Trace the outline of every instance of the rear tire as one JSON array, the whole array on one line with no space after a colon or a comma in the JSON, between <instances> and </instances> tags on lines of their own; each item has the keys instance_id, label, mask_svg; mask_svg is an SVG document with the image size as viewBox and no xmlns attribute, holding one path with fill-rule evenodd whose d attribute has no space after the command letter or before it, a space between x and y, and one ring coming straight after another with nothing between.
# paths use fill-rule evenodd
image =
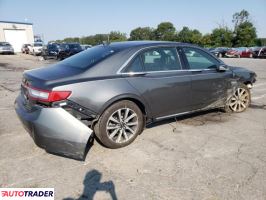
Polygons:
<instances>
[{"instance_id":1,"label":"rear tire","mask_svg":"<svg viewBox=\"0 0 266 200\"><path fill-rule=\"evenodd\" d=\"M138 135L143 131L144 125L144 118L142 112L138 106L134 102L126 100L122 100L112 105L106 109L94 127L94 131L96 136L104 146L114 149L123 147L128 145L133 142Z\"/></svg>"}]
</instances>

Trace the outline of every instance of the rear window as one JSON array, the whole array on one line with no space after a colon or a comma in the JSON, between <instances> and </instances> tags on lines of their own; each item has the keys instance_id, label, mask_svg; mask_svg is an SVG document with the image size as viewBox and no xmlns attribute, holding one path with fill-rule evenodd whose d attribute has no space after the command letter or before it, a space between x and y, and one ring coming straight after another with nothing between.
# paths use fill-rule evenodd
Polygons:
<instances>
[{"instance_id":1,"label":"rear window","mask_svg":"<svg viewBox=\"0 0 266 200\"><path fill-rule=\"evenodd\" d=\"M109 46L99 45L81 52L66 59L60 62L60 63L70 67L73 67L83 69L87 69L92 66L96 63L103 60L116 52L116 51Z\"/></svg>"}]
</instances>

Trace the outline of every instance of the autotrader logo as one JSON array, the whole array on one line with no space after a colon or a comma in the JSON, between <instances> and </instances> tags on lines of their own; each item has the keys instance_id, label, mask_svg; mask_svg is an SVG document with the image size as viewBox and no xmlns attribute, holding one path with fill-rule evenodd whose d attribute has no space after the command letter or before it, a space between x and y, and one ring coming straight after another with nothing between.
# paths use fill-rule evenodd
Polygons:
<instances>
[{"instance_id":1,"label":"autotrader logo","mask_svg":"<svg viewBox=\"0 0 266 200\"><path fill-rule=\"evenodd\" d=\"M0 200L54 200L54 188L0 188Z\"/></svg>"}]
</instances>

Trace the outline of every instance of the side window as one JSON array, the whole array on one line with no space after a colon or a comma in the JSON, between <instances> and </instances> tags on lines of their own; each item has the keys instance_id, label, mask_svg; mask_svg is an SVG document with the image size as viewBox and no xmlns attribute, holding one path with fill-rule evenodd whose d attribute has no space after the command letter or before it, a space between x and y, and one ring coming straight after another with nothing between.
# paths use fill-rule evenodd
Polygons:
<instances>
[{"instance_id":1,"label":"side window","mask_svg":"<svg viewBox=\"0 0 266 200\"><path fill-rule=\"evenodd\" d=\"M146 51L143 53L141 55L143 62L145 71L159 71L176 70L180 70L181 68L180 60L179 59L176 48L158 48L154 49Z\"/></svg>"},{"instance_id":2,"label":"side window","mask_svg":"<svg viewBox=\"0 0 266 200\"><path fill-rule=\"evenodd\" d=\"M216 67L216 66L219 62L214 58L207 53L201 50L196 48L184 47L183 49L189 64L191 70L192 69L211 69Z\"/></svg>"},{"instance_id":3,"label":"side window","mask_svg":"<svg viewBox=\"0 0 266 200\"><path fill-rule=\"evenodd\" d=\"M127 66L126 72L143 72L142 62L141 61L140 56L137 56L129 66L128 68Z\"/></svg>"}]
</instances>

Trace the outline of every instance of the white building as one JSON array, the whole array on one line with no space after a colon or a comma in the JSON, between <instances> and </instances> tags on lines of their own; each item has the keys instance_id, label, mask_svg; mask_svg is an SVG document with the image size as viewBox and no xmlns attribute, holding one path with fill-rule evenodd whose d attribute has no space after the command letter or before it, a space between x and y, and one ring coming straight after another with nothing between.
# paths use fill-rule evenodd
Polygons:
<instances>
[{"instance_id":1,"label":"white building","mask_svg":"<svg viewBox=\"0 0 266 200\"><path fill-rule=\"evenodd\" d=\"M34 42L33 27L32 29L33 24L31 23L18 22L4 21L0 21L0 42L9 42L13 47L15 52L20 52L23 44L29 44Z\"/></svg>"}]
</instances>

